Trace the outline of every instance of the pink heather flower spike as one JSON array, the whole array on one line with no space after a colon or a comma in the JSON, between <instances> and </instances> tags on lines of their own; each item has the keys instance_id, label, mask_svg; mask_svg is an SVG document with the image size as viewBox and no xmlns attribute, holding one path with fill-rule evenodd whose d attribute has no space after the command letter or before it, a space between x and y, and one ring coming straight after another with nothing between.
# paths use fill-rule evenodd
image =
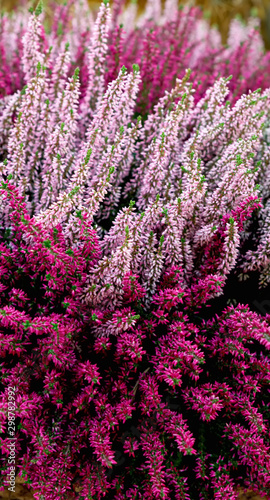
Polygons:
<instances>
[{"instance_id":1,"label":"pink heather flower spike","mask_svg":"<svg viewBox=\"0 0 270 500\"><path fill-rule=\"evenodd\" d=\"M122 304L123 288L122 284L125 276L130 270L132 243L132 239L130 235L128 226L125 227L126 237L122 245L117 247L116 249L109 258L105 256L100 263L93 271L90 280L91 285L85 289L83 297L86 303L90 303L95 306L107 306L109 309Z\"/></svg>"},{"instance_id":2,"label":"pink heather flower spike","mask_svg":"<svg viewBox=\"0 0 270 500\"><path fill-rule=\"evenodd\" d=\"M177 80L174 89L169 93L167 92L164 97L162 97L154 108L154 112L147 117L144 126L141 130L139 135L140 141L138 145L138 155L141 160L141 162L134 171L132 180L126 187L125 193L127 193L127 189L130 185L132 191L136 185L137 186L138 179L145 175L146 170L152 155L153 155L153 148L155 148L156 137L155 135L157 130L163 126L164 128L165 119L169 120L170 115L169 113L171 106L173 106L175 100L182 98L185 93L189 93L184 102L183 111L187 105L187 111L191 105L192 108L192 89L186 85L187 82L190 76L190 70L186 70L186 74L182 80ZM180 127L177 131L180 139ZM172 154L173 160L175 155Z\"/></svg>"},{"instance_id":3,"label":"pink heather flower spike","mask_svg":"<svg viewBox=\"0 0 270 500\"><path fill-rule=\"evenodd\" d=\"M22 40L23 48L24 48L23 53L22 60L24 73L25 77L25 81L28 82L31 78L35 77L37 65L40 64L42 67L45 63L45 53L47 46L44 29L41 23L40 16L41 12L37 8L35 12L30 16L26 33L24 35Z\"/></svg>"},{"instance_id":4,"label":"pink heather flower spike","mask_svg":"<svg viewBox=\"0 0 270 500\"><path fill-rule=\"evenodd\" d=\"M148 158L148 167L143 182L141 190L138 197L139 207L143 209L146 203L155 199L156 195L161 193L162 184L165 178L166 172L170 159L170 154L174 159L174 146L177 140L179 129L179 124L184 121L190 107L192 107L192 97L187 91L172 112L165 117L159 136L153 140L150 146L151 152Z\"/></svg>"},{"instance_id":5,"label":"pink heather flower spike","mask_svg":"<svg viewBox=\"0 0 270 500\"><path fill-rule=\"evenodd\" d=\"M7 175L11 174L15 183L19 188L22 195L26 194L28 188L27 183L33 184L36 173L33 167L36 163L38 156L39 140L42 130L36 131L36 118L37 114L42 113L42 109L46 104L42 106L41 103L44 91L46 96L46 79L45 72L40 63L38 63L35 75L30 81L26 88L21 100L18 116L15 125L10 134L8 145L8 154ZM46 127L46 119L41 124Z\"/></svg>"},{"instance_id":6,"label":"pink heather flower spike","mask_svg":"<svg viewBox=\"0 0 270 500\"><path fill-rule=\"evenodd\" d=\"M70 67L71 61L69 46L69 42L62 42L59 52L56 57L55 63L53 66L51 79L48 97L52 104L55 108L56 112L58 111L57 102L57 98L59 98L64 90L66 85L66 81Z\"/></svg>"},{"instance_id":7,"label":"pink heather flower spike","mask_svg":"<svg viewBox=\"0 0 270 500\"><path fill-rule=\"evenodd\" d=\"M70 166L74 160L75 140L77 129L79 94L79 83L78 70L75 70L73 77L69 78L62 95L56 101L56 107L58 114L58 121L54 124L53 122L55 118L52 113L52 118L48 124L49 134L44 152L45 160L42 166L42 181L41 185L42 193L41 198L38 203L37 213L42 210L46 209L51 203L55 201L59 192L67 182L67 178L70 174ZM59 123L60 114L63 123Z\"/></svg>"},{"instance_id":8,"label":"pink heather flower spike","mask_svg":"<svg viewBox=\"0 0 270 500\"><path fill-rule=\"evenodd\" d=\"M105 83L104 81L105 67L104 63L107 50L108 33L111 20L111 12L108 2L102 2L99 11L93 30L88 55L88 82L85 96L81 108L82 115L84 118L84 125L87 125L89 118L92 118L96 108L98 107L105 91Z\"/></svg>"},{"instance_id":9,"label":"pink heather flower spike","mask_svg":"<svg viewBox=\"0 0 270 500\"><path fill-rule=\"evenodd\" d=\"M0 148L1 154L6 154L8 138L13 127L13 117L15 112L18 108L21 100L21 93L22 92L18 91L12 95L5 98L4 107L3 111L0 117L0 126L2 131L1 138L1 144Z\"/></svg>"},{"instance_id":10,"label":"pink heather flower spike","mask_svg":"<svg viewBox=\"0 0 270 500\"><path fill-rule=\"evenodd\" d=\"M221 264L220 264L218 269L220 270L222 274L226 275L234 268L238 254L240 243L240 238L237 226L234 219L230 218L228 223L226 225L224 247L224 256Z\"/></svg>"},{"instance_id":11,"label":"pink heather flower spike","mask_svg":"<svg viewBox=\"0 0 270 500\"><path fill-rule=\"evenodd\" d=\"M226 108L222 105L226 97L229 93L228 80L227 78L222 77L216 81L212 87L208 88L203 98L199 100L192 113L190 122L194 128L202 128L216 123L219 124L223 118L223 114Z\"/></svg>"},{"instance_id":12,"label":"pink heather flower spike","mask_svg":"<svg viewBox=\"0 0 270 500\"><path fill-rule=\"evenodd\" d=\"M110 230L104 237L101 243L101 246L103 250L105 255L109 255L120 245L124 243L125 237L125 227L134 227L135 217L134 210L135 212L134 205L133 201L127 208L123 208L118 214L113 222L113 224Z\"/></svg>"},{"instance_id":13,"label":"pink heather flower spike","mask_svg":"<svg viewBox=\"0 0 270 500\"><path fill-rule=\"evenodd\" d=\"M118 102L117 89L122 87L122 82L125 76L126 71L122 68L118 77L108 90L99 109L98 113L89 130L87 136L87 140L81 149L76 161L74 170L67 187L66 193L62 192L58 197L58 200L52 204L50 208L36 216L35 220L44 224L59 223L79 203L78 200L81 199L85 184L87 180L87 174L95 156L100 150L101 141L100 134L100 130L107 123L101 120L107 111L108 101L111 102L112 113L114 113L114 107ZM120 131L116 135L116 141L103 155L100 159L99 173L94 177L94 181L89 193L91 206L87 206L90 218L98 211L99 203L103 200L108 188L111 176L114 171L114 167L112 163L112 159L119 160L119 155L121 147L125 140L124 133L124 127L120 127ZM86 198L86 204L88 203Z\"/></svg>"}]
</instances>

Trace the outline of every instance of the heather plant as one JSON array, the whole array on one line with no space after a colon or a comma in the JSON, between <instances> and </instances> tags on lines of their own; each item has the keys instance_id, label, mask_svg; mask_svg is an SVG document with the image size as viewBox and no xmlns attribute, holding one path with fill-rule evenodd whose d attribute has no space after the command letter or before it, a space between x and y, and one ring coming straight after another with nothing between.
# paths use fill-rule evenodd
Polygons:
<instances>
[{"instance_id":1,"label":"heather plant","mask_svg":"<svg viewBox=\"0 0 270 500\"><path fill-rule=\"evenodd\" d=\"M42 25L42 7L21 14L22 38L20 63L17 68L14 61L18 40L5 41L15 19L5 17L3 46L23 83L7 85L1 107L1 210L1 291L0 328L1 370L1 426L7 429L8 386L16 387L16 447L18 472L34 489L39 500L79 498L150 499L236 499L235 486L239 484L269 495L269 376L270 316L264 318L244 304L229 304L228 288L234 272L245 278L256 263L268 283L268 148L267 127L270 93L262 68L267 68L269 54L263 54L260 37L251 22L234 40L233 23L229 46L216 52L217 32L207 30L196 9L177 10L174 2L167 1L163 12L157 2L148 1L145 15L125 33L119 24L122 2L116 2L112 10L107 2L102 3L95 22L84 3L69 2L57 7L54 22L48 34ZM255 56L230 76L230 64L243 59L251 48ZM8 437L0 440L4 456L8 455ZM134 3L121 17L136 16ZM5 462L2 469L2 485L8 469ZM210 76L206 55L214 66ZM200 27L194 36L190 26Z\"/></svg>"}]
</instances>

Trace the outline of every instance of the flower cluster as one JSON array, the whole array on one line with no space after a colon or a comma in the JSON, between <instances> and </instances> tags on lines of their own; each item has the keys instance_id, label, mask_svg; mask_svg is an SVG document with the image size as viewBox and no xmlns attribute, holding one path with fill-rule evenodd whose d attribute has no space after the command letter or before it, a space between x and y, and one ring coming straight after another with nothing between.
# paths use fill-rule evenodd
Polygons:
<instances>
[{"instance_id":1,"label":"flower cluster","mask_svg":"<svg viewBox=\"0 0 270 500\"><path fill-rule=\"evenodd\" d=\"M34 488L36 500L93 499L175 499L208 498L232 500L237 484L270 494L269 415L270 319L261 317L246 305L230 305L228 291L234 272L246 278L248 270L259 268L261 285L270 281L268 177L269 149L266 123L270 106L269 59L252 20L234 36L238 20L232 23L227 47L222 47L218 33L206 25L195 8L178 9L175 0L167 0L163 11L159 2L149 0L144 15L137 20L134 2L122 12L124 2L116 1L112 9L104 0L94 21L85 1L58 4L50 33L44 32L42 7L14 17L2 16L2 58L0 79L3 96L0 106L0 271L1 427L7 429L8 385L16 386L16 432L18 473ZM8 453L8 438L0 439L4 454ZM20 37L9 35L20 21Z\"/></svg>"}]
</instances>

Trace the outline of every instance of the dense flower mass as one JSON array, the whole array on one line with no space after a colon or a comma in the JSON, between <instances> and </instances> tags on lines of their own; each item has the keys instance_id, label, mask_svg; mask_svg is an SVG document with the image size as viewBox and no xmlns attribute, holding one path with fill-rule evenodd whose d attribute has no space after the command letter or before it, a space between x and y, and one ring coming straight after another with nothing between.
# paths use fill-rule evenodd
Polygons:
<instances>
[{"instance_id":1,"label":"dense flower mass","mask_svg":"<svg viewBox=\"0 0 270 500\"><path fill-rule=\"evenodd\" d=\"M40 3L37 8L1 16L0 67L0 207L0 344L1 360L0 397L1 447L5 458L9 454L7 427L9 386L16 387L16 472L34 488L36 500L103 499L234 500L238 484L270 496L269 381L270 315L262 316L248 305L234 303L228 291L253 274L258 275L259 288L270 283L269 141L268 129L270 102L270 54L265 52L254 18L245 26L233 20L226 48L222 46L218 31L209 27L195 7L178 8L176 0L166 0L164 10L158 0L149 0L144 14L137 19L134 2L123 11L123 1L117 0L112 7L104 0L95 20L84 1L69 1L55 7L54 23L47 29ZM8 466L5 460L2 466L1 487L5 488Z\"/></svg>"}]
</instances>

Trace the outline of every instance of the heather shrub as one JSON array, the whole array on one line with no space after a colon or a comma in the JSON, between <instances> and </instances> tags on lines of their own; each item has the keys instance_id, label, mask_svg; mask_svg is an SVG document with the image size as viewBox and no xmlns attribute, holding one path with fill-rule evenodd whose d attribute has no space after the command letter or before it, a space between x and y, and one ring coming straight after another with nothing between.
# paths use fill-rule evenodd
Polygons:
<instances>
[{"instance_id":1,"label":"heather shrub","mask_svg":"<svg viewBox=\"0 0 270 500\"><path fill-rule=\"evenodd\" d=\"M269 495L269 374L270 316L263 317L245 304L233 304L229 290L239 275L245 280L250 269L259 267L259 285L268 284L268 150L267 125L270 94L267 81L268 54L264 54L259 34L250 23L226 49L213 50L219 36L214 30L207 32L196 9L176 10L171 0L160 13L158 3L148 2L145 17L138 20L138 29L130 25L125 36L119 23L122 2L116 2L112 10L103 2L94 22L85 3L70 2L57 8L49 34L43 29L41 8L20 15L22 32L20 64L14 63L19 41L12 38L7 45L7 34L18 18L5 19L6 38L2 42L10 68L11 87L6 84L1 107L1 240L0 244L1 274L0 344L1 354L1 426L7 431L8 387L16 387L16 455L18 471L36 491L36 499L101 498L234 499L238 483ZM231 75L226 71L252 49L254 57ZM0 440L4 456L8 455L8 435ZM1 481L4 486L8 468L4 461ZM134 16L134 3L121 16ZM198 34L190 36L190 26L200 27ZM176 29L172 45L171 28ZM206 63L213 62L212 73Z\"/></svg>"}]
</instances>

